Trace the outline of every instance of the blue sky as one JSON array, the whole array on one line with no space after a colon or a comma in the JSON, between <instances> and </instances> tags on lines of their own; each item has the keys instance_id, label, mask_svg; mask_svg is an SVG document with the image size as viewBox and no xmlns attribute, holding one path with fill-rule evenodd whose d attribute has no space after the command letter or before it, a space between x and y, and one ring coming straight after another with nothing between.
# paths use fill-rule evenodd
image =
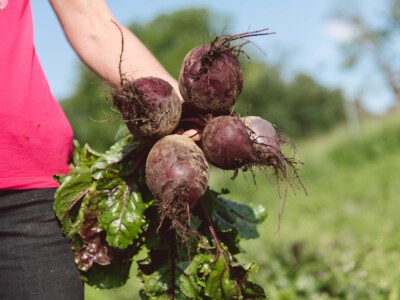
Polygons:
<instances>
[{"instance_id":1,"label":"blue sky","mask_svg":"<svg viewBox=\"0 0 400 300\"><path fill-rule=\"evenodd\" d=\"M378 111L385 107L390 100L390 96L378 77L374 78L363 76L369 72L373 73L367 65L356 71L345 71L340 66L341 59L339 43L351 39L352 33L351 29L336 21L333 17L333 11L339 4L348 3L341 0L255 0L247 1L219 0L154 0L150 1L122 0L109 0L108 3L116 18L124 24L129 24L134 21L139 22L146 22L160 14L167 13L189 7L206 7L215 12L231 18L231 26L228 30L236 33L268 27L277 34L256 39L256 44L266 53L265 58L267 62L276 63L284 60L285 74L289 77L299 72L306 72L327 86L341 88L349 98L361 96L370 109ZM72 50L66 40L47 0L32 0L35 26L35 41L37 51L53 92L58 99L65 98L73 92L76 83L77 75L78 58ZM377 7L376 2L363 0L362 4L365 14L372 16Z\"/></svg>"}]
</instances>

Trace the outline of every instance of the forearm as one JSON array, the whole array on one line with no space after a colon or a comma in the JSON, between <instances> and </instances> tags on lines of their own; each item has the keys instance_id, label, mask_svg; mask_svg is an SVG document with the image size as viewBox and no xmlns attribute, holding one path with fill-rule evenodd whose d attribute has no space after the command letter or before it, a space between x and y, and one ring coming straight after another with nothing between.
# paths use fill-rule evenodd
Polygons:
<instances>
[{"instance_id":1,"label":"forearm","mask_svg":"<svg viewBox=\"0 0 400 300\"><path fill-rule=\"evenodd\" d=\"M120 81L119 65L122 47L122 38L118 26L122 31L124 42L124 48L121 67L122 73L126 78L137 78L145 76L154 76L162 78L170 82L177 91L177 83L163 67L153 55L131 31L117 22L103 0L49 0L52 6L57 15L66 36L71 45L83 62L101 77L114 85L118 85Z\"/></svg>"}]
</instances>

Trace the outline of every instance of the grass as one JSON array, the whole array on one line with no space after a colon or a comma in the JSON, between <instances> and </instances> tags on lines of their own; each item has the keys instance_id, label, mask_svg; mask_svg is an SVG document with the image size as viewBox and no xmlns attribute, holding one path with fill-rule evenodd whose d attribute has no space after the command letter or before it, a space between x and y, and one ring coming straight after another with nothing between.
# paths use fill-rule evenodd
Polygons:
<instances>
[{"instance_id":1,"label":"grass","mask_svg":"<svg viewBox=\"0 0 400 300\"><path fill-rule=\"evenodd\" d=\"M400 233L400 220L398 216L400 209L399 195L400 191L400 155L400 126L399 117L365 123L363 137L359 142L350 141L346 136L344 128L339 128L332 134L299 143L300 155L305 164L302 170L302 178L307 189L308 195L291 193L288 198L279 235L275 232L278 223L279 205L275 189L268 182L262 183L262 176L258 181L257 192L253 193L254 187L250 180L241 179L233 183L219 179L218 184L227 185L237 199L248 199L266 206L271 216L261 229L261 238L244 244L249 258L258 262L260 269L255 280L264 287L272 299L398 299L399 293L400 266L396 263L400 258L400 243L397 238Z\"/></svg>"},{"instance_id":2,"label":"grass","mask_svg":"<svg viewBox=\"0 0 400 300\"><path fill-rule=\"evenodd\" d=\"M233 182L229 179L232 174L213 170L211 176L212 180L210 184L215 189L226 187L231 190L231 199L265 205L269 213L269 217L260 227L260 239L245 241L242 246L247 252L242 259L256 262L259 266L259 270L253 279L265 288L271 299L384 299L393 300L400 299L400 242L398 238L400 234L400 203L399 199L400 191L400 119L398 114L381 119L362 119L362 135L359 141L352 141L347 134L345 126L337 128L333 133L298 142L299 156L304 163L301 172L303 182L306 187L308 195L301 191L289 192L279 233L276 232L279 223L278 216L282 202L277 195L277 189L261 174L256 174L257 187L250 175L240 176ZM86 299L135 299L140 285L134 277L126 287L109 291L97 291L90 288L86 288Z\"/></svg>"}]
</instances>

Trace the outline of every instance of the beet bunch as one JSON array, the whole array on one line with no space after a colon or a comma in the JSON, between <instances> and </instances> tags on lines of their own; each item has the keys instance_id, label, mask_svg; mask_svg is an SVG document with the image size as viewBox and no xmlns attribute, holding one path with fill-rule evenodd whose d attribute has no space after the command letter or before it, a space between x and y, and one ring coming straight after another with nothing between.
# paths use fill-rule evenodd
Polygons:
<instances>
[{"instance_id":1,"label":"beet bunch","mask_svg":"<svg viewBox=\"0 0 400 300\"><path fill-rule=\"evenodd\" d=\"M235 177L239 170L246 171L255 167L265 170L271 169L277 179L290 180L290 172L297 176L295 159L286 157L281 150L282 145L288 143L270 122L260 117L254 116L239 117L233 110L243 89L243 71L238 57L244 53L242 47L249 42L247 38L254 36L271 34L263 30L234 35L224 35L216 37L210 44L198 46L189 51L182 63L178 81L181 100L170 84L161 79L152 77L140 78L133 81L123 80L120 87L113 94L113 102L119 110L130 132L140 140L149 141L150 145L145 166L146 182L149 189L155 197L160 217L160 227L165 220L173 228L183 234L190 230L191 213L201 199L208 186L208 163L220 169L235 171ZM191 139L180 134L193 128L198 130L201 137L197 144Z\"/></svg>"},{"instance_id":2,"label":"beet bunch","mask_svg":"<svg viewBox=\"0 0 400 300\"><path fill-rule=\"evenodd\" d=\"M225 35L217 37L208 45L204 45L193 48L186 56L183 61L179 77L179 88L184 101L184 108L183 117L180 126L184 128L197 128L201 133L201 140L199 144L209 163L218 168L237 172L250 170L254 167L264 170L271 170L278 180L278 182L282 179L290 183L294 177L302 186L297 173L297 159L284 154L283 147L288 144L294 150L294 145L268 121L258 116L239 117L233 110L240 97L244 84L243 74L239 59L240 55L245 54L242 47L249 42L247 38L254 36L271 34L263 30L233 35Z\"/></svg>"},{"instance_id":3,"label":"beet bunch","mask_svg":"<svg viewBox=\"0 0 400 300\"><path fill-rule=\"evenodd\" d=\"M293 175L301 183L296 170L297 159L287 156L284 145L292 145L270 122L258 116L240 116L233 111L243 89L244 78L239 58L249 37L270 34L263 30L235 35L224 35L217 37L209 44L196 47L187 54L183 61L178 81L179 91L174 90L170 83L160 78L144 77L132 80L123 76L121 69L123 46L120 59L120 86L112 90L112 100L129 132L123 137L119 131L120 140L104 153L95 152L88 145L76 147L70 175L60 175L55 178L60 184L55 197L55 212L62 225L63 232L72 238L76 264L86 283L101 288L114 288L126 283L133 261L138 265L138 276L144 285L141 295L149 298L182 299L267 299L261 286L249 281L250 275L256 269L248 264L241 264L236 256L240 251L240 240L259 237L254 224L260 224L266 217L266 213L249 205L236 203L209 188L209 165L225 170L232 170L235 178L239 171L252 171L255 167L271 178L271 174L280 182L284 181L284 187L292 186ZM199 133L194 137L187 136L194 128Z\"/></svg>"}]
</instances>

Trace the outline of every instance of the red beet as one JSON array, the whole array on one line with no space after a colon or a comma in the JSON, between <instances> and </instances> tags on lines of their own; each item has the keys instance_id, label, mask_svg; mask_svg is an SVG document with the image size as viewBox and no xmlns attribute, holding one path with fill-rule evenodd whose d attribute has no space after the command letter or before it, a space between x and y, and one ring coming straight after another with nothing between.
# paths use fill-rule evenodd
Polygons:
<instances>
[{"instance_id":1,"label":"red beet","mask_svg":"<svg viewBox=\"0 0 400 300\"><path fill-rule=\"evenodd\" d=\"M246 38L257 36L272 34L264 31L269 29L263 29L257 31L249 32L233 35L224 35L218 36L208 45L199 46L192 49L186 56L181 67L179 78L179 89L187 107L194 113L206 113L215 115L228 114L231 112L243 89L243 75L241 66L237 57L243 53L242 46L250 42ZM235 45L231 45L231 41L244 40L244 42Z\"/></svg>"},{"instance_id":2,"label":"red beet","mask_svg":"<svg viewBox=\"0 0 400 300\"><path fill-rule=\"evenodd\" d=\"M202 134L202 148L205 155L211 164L219 168L227 170L233 170L250 165L257 159L256 153L253 147L253 144L242 121L238 117L230 116L220 116L213 119L207 123Z\"/></svg>"},{"instance_id":3,"label":"red beet","mask_svg":"<svg viewBox=\"0 0 400 300\"><path fill-rule=\"evenodd\" d=\"M247 130L249 136L252 141L254 149L256 153L256 160L254 161L254 165L265 172L269 169L271 169L277 180L278 188L280 185L281 178L284 182L284 201L283 201L279 217L281 219L285 204L288 186L294 188L299 187L306 191L297 172L297 167L298 161L293 157L291 158L286 156L281 150L281 146L288 143L294 148L294 145L289 143L289 141L278 133L270 122L260 117L254 116L242 117L241 119Z\"/></svg>"},{"instance_id":4,"label":"red beet","mask_svg":"<svg viewBox=\"0 0 400 300\"><path fill-rule=\"evenodd\" d=\"M179 77L179 88L186 105L192 110L196 112L205 112L215 114L221 114L229 112L236 102L242 90L243 84L243 79L242 70L239 61L229 48L225 48L218 44L199 46L191 50L186 56L182 65Z\"/></svg>"},{"instance_id":5,"label":"red beet","mask_svg":"<svg viewBox=\"0 0 400 300\"><path fill-rule=\"evenodd\" d=\"M257 154L257 161L262 164L264 164L273 159L280 153L280 138L274 127L271 123L264 119L260 117L256 116L249 116L241 118L241 119L247 130L248 134L250 138L253 142L253 147Z\"/></svg>"},{"instance_id":6,"label":"red beet","mask_svg":"<svg viewBox=\"0 0 400 300\"><path fill-rule=\"evenodd\" d=\"M162 79L154 77L143 77L133 81L127 80L122 81L122 85L113 92L113 102L122 114L123 119L131 133L138 138L153 139L158 139L172 132L178 125L181 117L182 109L181 102L177 94L169 83Z\"/></svg>"},{"instance_id":7,"label":"red beet","mask_svg":"<svg viewBox=\"0 0 400 300\"><path fill-rule=\"evenodd\" d=\"M208 164L201 149L189 138L181 135L169 135L159 140L152 148L148 156L146 163L146 181L150 190L155 196L162 220L168 218L175 229L184 228L189 219L188 214L190 209L195 206L206 190L208 183Z\"/></svg>"}]
</instances>

